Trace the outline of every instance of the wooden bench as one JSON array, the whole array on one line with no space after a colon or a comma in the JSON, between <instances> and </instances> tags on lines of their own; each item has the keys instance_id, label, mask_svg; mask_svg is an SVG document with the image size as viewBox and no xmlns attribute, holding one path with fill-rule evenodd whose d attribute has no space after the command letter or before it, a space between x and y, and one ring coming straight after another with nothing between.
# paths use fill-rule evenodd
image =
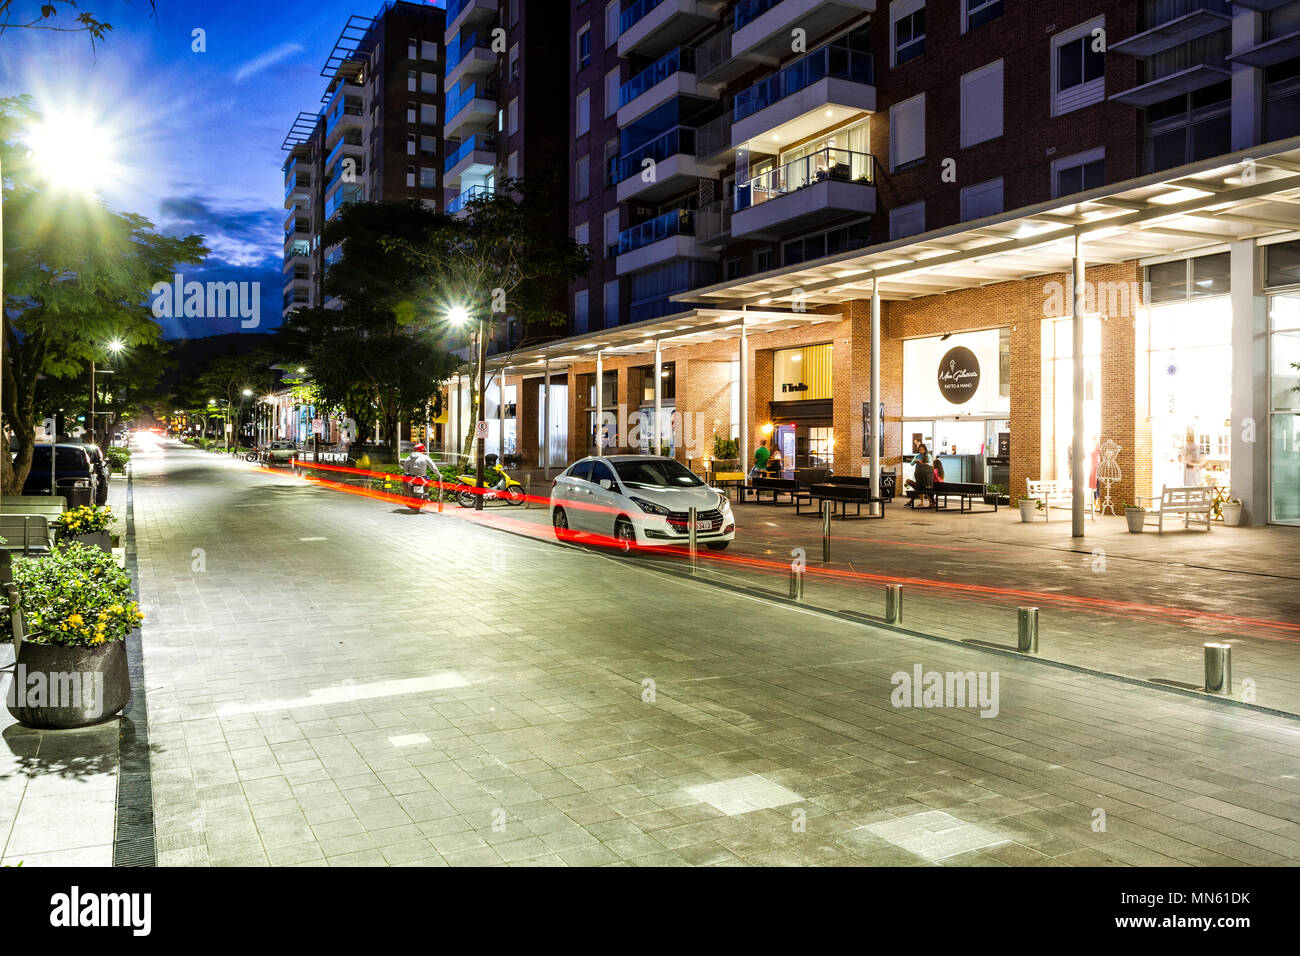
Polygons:
<instances>
[{"instance_id":1,"label":"wooden bench","mask_svg":"<svg viewBox=\"0 0 1300 956\"><path fill-rule=\"evenodd\" d=\"M28 495L26 496L4 496L0 504L0 514L42 514L48 516L52 520L67 509L67 500L64 496L38 495Z\"/></svg>"},{"instance_id":2,"label":"wooden bench","mask_svg":"<svg viewBox=\"0 0 1300 956\"><path fill-rule=\"evenodd\" d=\"M1159 499L1140 497L1138 502L1147 501L1148 512L1144 519L1144 525L1155 519L1159 533L1163 534L1163 520L1166 515L1182 515L1184 519L1184 529L1189 528L1191 519L1204 520L1207 532L1211 529L1214 503L1211 489L1203 486L1181 486L1177 487L1164 487Z\"/></svg>"},{"instance_id":3,"label":"wooden bench","mask_svg":"<svg viewBox=\"0 0 1300 956\"><path fill-rule=\"evenodd\" d=\"M46 515L20 514L2 514L0 518L0 538L5 539L0 548L25 554L45 554L50 551L51 543L49 520Z\"/></svg>"},{"instance_id":4,"label":"wooden bench","mask_svg":"<svg viewBox=\"0 0 1300 956\"><path fill-rule=\"evenodd\" d=\"M1073 504L1072 483L1053 480L1039 480L1027 479L1028 497L1043 502L1042 512L1045 519L1049 521L1051 508L1055 506L1072 512ZM1084 512L1096 519L1093 497L1090 489L1085 489L1084 500Z\"/></svg>"},{"instance_id":5,"label":"wooden bench","mask_svg":"<svg viewBox=\"0 0 1300 956\"><path fill-rule=\"evenodd\" d=\"M935 483L929 493L935 502L936 510L948 510L947 499L951 496L959 498L959 513L974 513L971 504L974 499L979 498L982 502L987 493L987 487L983 484L940 481ZM992 503L993 511L997 513L998 507L995 495ZM938 499L943 499L943 507L937 506Z\"/></svg>"}]
</instances>

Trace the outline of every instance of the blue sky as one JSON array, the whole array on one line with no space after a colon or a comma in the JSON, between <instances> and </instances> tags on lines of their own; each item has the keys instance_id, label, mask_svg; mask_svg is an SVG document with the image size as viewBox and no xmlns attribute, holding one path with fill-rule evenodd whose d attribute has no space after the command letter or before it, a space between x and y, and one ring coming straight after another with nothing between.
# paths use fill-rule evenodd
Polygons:
<instances>
[{"instance_id":1,"label":"blue sky","mask_svg":"<svg viewBox=\"0 0 1300 956\"><path fill-rule=\"evenodd\" d=\"M0 95L32 94L38 108L50 111L88 109L115 133L120 174L102 189L104 198L113 208L147 215L164 233L204 233L211 251L206 267L185 269L186 279L260 281L263 332L278 325L282 298L283 138L299 111L317 111L326 82L319 73L349 14L374 15L381 0L293 2L157 0L158 14L152 18L147 0L80 0L80 6L115 28L94 50L86 35L12 29L0 36ZM162 320L167 338L240 331L238 319ZM36 0L16 0L14 21L40 5ZM206 52L194 52L193 30L203 29Z\"/></svg>"}]
</instances>

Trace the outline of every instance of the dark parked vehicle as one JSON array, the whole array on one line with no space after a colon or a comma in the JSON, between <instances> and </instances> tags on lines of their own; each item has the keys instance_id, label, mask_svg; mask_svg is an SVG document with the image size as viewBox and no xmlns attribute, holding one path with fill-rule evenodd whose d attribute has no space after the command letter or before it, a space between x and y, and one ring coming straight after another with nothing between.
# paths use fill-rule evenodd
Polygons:
<instances>
[{"instance_id":1,"label":"dark parked vehicle","mask_svg":"<svg viewBox=\"0 0 1300 956\"><path fill-rule=\"evenodd\" d=\"M93 500L96 505L103 505L107 502L109 491L109 478L111 474L111 466L101 448L97 444L82 443L81 445L89 455L97 477L97 483Z\"/></svg>"},{"instance_id":2,"label":"dark parked vehicle","mask_svg":"<svg viewBox=\"0 0 1300 956\"><path fill-rule=\"evenodd\" d=\"M80 504L88 504L97 500L98 492L98 477L90 455L82 444L62 444L57 445L57 454L55 458L54 481L57 493L67 498L70 507ZM51 478L51 445L35 445L32 464L22 491L22 495L39 495L50 494Z\"/></svg>"}]
</instances>

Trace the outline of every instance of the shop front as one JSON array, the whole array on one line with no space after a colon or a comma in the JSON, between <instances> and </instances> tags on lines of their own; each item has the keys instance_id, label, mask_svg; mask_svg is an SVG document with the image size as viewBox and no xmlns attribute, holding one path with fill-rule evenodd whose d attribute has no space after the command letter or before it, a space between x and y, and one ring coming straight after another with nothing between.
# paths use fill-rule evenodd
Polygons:
<instances>
[{"instance_id":1,"label":"shop front","mask_svg":"<svg viewBox=\"0 0 1300 956\"><path fill-rule=\"evenodd\" d=\"M780 458L780 467L769 469L791 478L797 469L808 468L834 469L835 448L834 429L834 401L832 393L832 347L829 342L807 346L774 350L772 354L772 377L769 422L760 431Z\"/></svg>"}]
</instances>

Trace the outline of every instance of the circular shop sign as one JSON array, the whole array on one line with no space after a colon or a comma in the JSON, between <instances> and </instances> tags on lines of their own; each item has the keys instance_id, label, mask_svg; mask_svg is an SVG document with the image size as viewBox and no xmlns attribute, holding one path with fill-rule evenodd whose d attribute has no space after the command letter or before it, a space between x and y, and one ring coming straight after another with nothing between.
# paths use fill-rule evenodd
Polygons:
<instances>
[{"instance_id":1,"label":"circular shop sign","mask_svg":"<svg viewBox=\"0 0 1300 956\"><path fill-rule=\"evenodd\" d=\"M963 404L973 398L979 386L980 376L980 367L977 357L969 348L959 346L951 349L942 358L938 373L938 385L941 395L951 404Z\"/></svg>"}]
</instances>

